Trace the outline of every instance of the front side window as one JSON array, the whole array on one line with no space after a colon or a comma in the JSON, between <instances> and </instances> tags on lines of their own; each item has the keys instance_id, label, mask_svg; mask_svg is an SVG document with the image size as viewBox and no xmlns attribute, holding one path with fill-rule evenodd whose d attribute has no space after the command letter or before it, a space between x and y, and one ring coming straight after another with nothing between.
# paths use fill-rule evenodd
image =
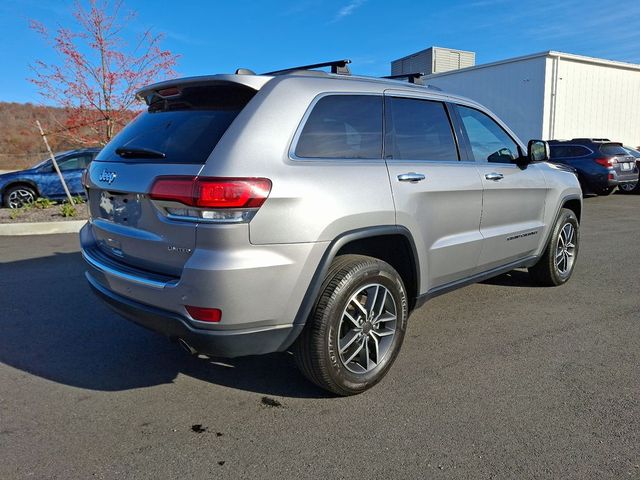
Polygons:
<instances>
[{"instance_id":1,"label":"front side window","mask_svg":"<svg viewBox=\"0 0 640 480\"><path fill-rule=\"evenodd\" d=\"M462 106L458 106L458 110L469 140L473 156L476 161L482 162L505 163L513 163L519 156L519 151L517 143L502 129L503 128L487 115L477 110Z\"/></svg>"},{"instance_id":2,"label":"front side window","mask_svg":"<svg viewBox=\"0 0 640 480\"><path fill-rule=\"evenodd\" d=\"M295 150L295 155L300 158L355 159L375 159L382 158L382 97L371 95L330 95L322 98L316 103L304 126L297 143Z\"/></svg>"},{"instance_id":3,"label":"front side window","mask_svg":"<svg viewBox=\"0 0 640 480\"><path fill-rule=\"evenodd\" d=\"M387 120L386 142L385 153L387 158L403 160L416 160L455 161L459 160L450 122L443 103L435 101L405 98L387 97L385 101L385 112Z\"/></svg>"},{"instance_id":4,"label":"front side window","mask_svg":"<svg viewBox=\"0 0 640 480\"><path fill-rule=\"evenodd\" d=\"M571 157L571 147L563 145L550 145L550 159L562 158L566 158Z\"/></svg>"}]
</instances>

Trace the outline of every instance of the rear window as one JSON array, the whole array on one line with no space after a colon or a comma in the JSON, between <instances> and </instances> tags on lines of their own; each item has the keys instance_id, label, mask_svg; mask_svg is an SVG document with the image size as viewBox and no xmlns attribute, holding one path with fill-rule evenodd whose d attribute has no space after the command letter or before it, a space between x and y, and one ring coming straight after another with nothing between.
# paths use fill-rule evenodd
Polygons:
<instances>
[{"instance_id":1,"label":"rear window","mask_svg":"<svg viewBox=\"0 0 640 480\"><path fill-rule=\"evenodd\" d=\"M321 98L315 105L304 126L297 143L295 150L295 156L302 158L359 159L375 159L382 158L382 97L371 95L332 95Z\"/></svg>"},{"instance_id":2,"label":"rear window","mask_svg":"<svg viewBox=\"0 0 640 480\"><path fill-rule=\"evenodd\" d=\"M604 144L600 146L600 152L605 155L619 156L617 155L627 156L628 152L619 144Z\"/></svg>"},{"instance_id":3,"label":"rear window","mask_svg":"<svg viewBox=\"0 0 640 480\"><path fill-rule=\"evenodd\" d=\"M236 117L256 93L253 89L238 85L227 86L204 86L184 88L179 95L164 99L158 96L152 97L148 109L139 115L114 137L96 157L96 161L102 161L182 163L204 163L222 136ZM127 149L131 151L143 151L157 152L163 155L147 158L143 155L130 154L124 159L116 153L116 149Z\"/></svg>"},{"instance_id":4,"label":"rear window","mask_svg":"<svg viewBox=\"0 0 640 480\"><path fill-rule=\"evenodd\" d=\"M630 147L624 147L625 149L628 153L636 158L640 158L640 151L637 150Z\"/></svg>"}]
</instances>

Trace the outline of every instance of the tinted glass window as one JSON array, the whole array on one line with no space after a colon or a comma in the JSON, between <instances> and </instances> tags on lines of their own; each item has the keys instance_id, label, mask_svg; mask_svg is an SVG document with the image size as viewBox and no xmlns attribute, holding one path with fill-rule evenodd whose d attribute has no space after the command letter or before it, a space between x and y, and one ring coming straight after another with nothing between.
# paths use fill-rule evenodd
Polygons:
<instances>
[{"instance_id":1,"label":"tinted glass window","mask_svg":"<svg viewBox=\"0 0 640 480\"><path fill-rule=\"evenodd\" d=\"M516 143L495 121L485 114L477 110L468 107L458 106L459 112L468 137L470 142L473 155L476 161L485 161L497 163L513 163L519 156L519 149Z\"/></svg>"},{"instance_id":2,"label":"tinted glass window","mask_svg":"<svg viewBox=\"0 0 640 480\"><path fill-rule=\"evenodd\" d=\"M97 156L95 161L111 161L134 162L145 161L169 163L204 163L222 136L239 113L253 96L255 91L246 87L236 86L192 87L181 90L179 94L164 99L157 96L149 98L150 104L146 112L141 113L107 144ZM163 153L165 158L136 158L134 154L125 159L115 154L118 148L153 151Z\"/></svg>"},{"instance_id":3,"label":"tinted glass window","mask_svg":"<svg viewBox=\"0 0 640 480\"><path fill-rule=\"evenodd\" d=\"M298 141L295 151L296 156L303 158L327 158L366 159L381 158L382 152L382 97L369 95L332 95L321 98L314 107L305 124Z\"/></svg>"},{"instance_id":4,"label":"tinted glass window","mask_svg":"<svg viewBox=\"0 0 640 480\"><path fill-rule=\"evenodd\" d=\"M572 156L576 157L580 157L590 155L592 152L588 149L586 147L580 146L575 146L571 148L570 152Z\"/></svg>"},{"instance_id":5,"label":"tinted glass window","mask_svg":"<svg viewBox=\"0 0 640 480\"><path fill-rule=\"evenodd\" d=\"M626 151L621 145L617 144L604 144L600 146L600 152L606 155L629 155Z\"/></svg>"},{"instance_id":6,"label":"tinted glass window","mask_svg":"<svg viewBox=\"0 0 640 480\"><path fill-rule=\"evenodd\" d=\"M551 154L551 158L570 158L586 156L591 154L590 150L585 147L576 145L550 145Z\"/></svg>"},{"instance_id":7,"label":"tinted glass window","mask_svg":"<svg viewBox=\"0 0 640 480\"><path fill-rule=\"evenodd\" d=\"M61 171L78 169L82 169L86 168L92 159L92 154L85 154L83 155L71 157L57 162Z\"/></svg>"},{"instance_id":8,"label":"tinted glass window","mask_svg":"<svg viewBox=\"0 0 640 480\"><path fill-rule=\"evenodd\" d=\"M550 157L551 159L562 158L566 158L568 157L569 149L567 146L557 145L559 146L554 145L550 145Z\"/></svg>"},{"instance_id":9,"label":"tinted glass window","mask_svg":"<svg viewBox=\"0 0 640 480\"><path fill-rule=\"evenodd\" d=\"M388 97L386 101L387 129L387 141L386 154L394 159L413 160L428 160L445 161L458 160L458 155L449 119L443 103L439 102L415 99Z\"/></svg>"},{"instance_id":10,"label":"tinted glass window","mask_svg":"<svg viewBox=\"0 0 640 480\"><path fill-rule=\"evenodd\" d=\"M624 147L625 149L628 153L636 158L640 158L640 151L637 150L629 147Z\"/></svg>"}]
</instances>

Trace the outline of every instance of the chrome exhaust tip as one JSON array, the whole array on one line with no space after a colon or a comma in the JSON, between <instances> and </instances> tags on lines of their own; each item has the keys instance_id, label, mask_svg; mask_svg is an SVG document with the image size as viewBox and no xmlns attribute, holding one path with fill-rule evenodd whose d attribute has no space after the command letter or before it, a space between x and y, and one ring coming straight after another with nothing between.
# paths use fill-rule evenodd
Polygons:
<instances>
[{"instance_id":1,"label":"chrome exhaust tip","mask_svg":"<svg viewBox=\"0 0 640 480\"><path fill-rule=\"evenodd\" d=\"M182 338L178 338L177 341L180 346L191 355L197 355L198 352Z\"/></svg>"}]
</instances>

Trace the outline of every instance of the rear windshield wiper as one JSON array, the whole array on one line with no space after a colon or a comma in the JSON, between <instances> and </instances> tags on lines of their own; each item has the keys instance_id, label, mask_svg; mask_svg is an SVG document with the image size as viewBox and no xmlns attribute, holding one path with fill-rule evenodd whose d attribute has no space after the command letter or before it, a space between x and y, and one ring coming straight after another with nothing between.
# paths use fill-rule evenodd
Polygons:
<instances>
[{"instance_id":1,"label":"rear windshield wiper","mask_svg":"<svg viewBox=\"0 0 640 480\"><path fill-rule=\"evenodd\" d=\"M166 154L162 152L155 150L146 148L138 147L129 147L121 146L123 147L118 147L115 151L116 154L123 158L165 158Z\"/></svg>"}]
</instances>

